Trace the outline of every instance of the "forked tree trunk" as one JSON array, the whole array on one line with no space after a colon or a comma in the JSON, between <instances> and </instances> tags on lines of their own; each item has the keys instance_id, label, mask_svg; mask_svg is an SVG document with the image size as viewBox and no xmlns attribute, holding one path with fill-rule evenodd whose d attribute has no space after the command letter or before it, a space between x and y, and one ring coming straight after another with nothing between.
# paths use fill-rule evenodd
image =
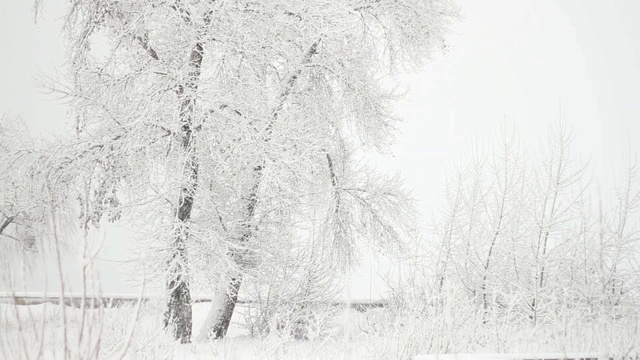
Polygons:
<instances>
[{"instance_id":1,"label":"forked tree trunk","mask_svg":"<svg viewBox=\"0 0 640 360\"><path fill-rule=\"evenodd\" d=\"M176 235L171 247L172 253L169 260L169 264L167 284L167 289L169 296L164 322L165 328L171 328L174 338L182 343L187 343L191 341L192 327L192 314L190 288L187 275L188 259L186 248L186 243L189 237L187 223L189 222L193 206L195 193L198 181L198 162L193 134L194 122L195 96L198 89L198 82L200 77L203 54L203 46L199 41L191 51L189 64L190 68L189 76L184 87L180 87L177 92L182 99L180 107L181 141L182 148L186 155L186 159L183 170L183 183L180 191L178 208L176 212Z\"/></svg>"},{"instance_id":2,"label":"forked tree trunk","mask_svg":"<svg viewBox=\"0 0 640 360\"><path fill-rule=\"evenodd\" d=\"M196 339L198 342L207 339L221 339L226 336L237 300L243 277L241 273L236 273L221 283L218 287L208 315ZM255 229L253 225L258 198L258 192L263 174L264 164L260 163L253 168L255 181L247 199L244 220L244 230L237 243L241 248L254 234ZM266 128L266 136L262 139L265 143L270 142L269 138L274 121L278 119L282 110L302 71L302 66L288 78L280 94L279 103L273 110L271 116L271 121ZM302 61L303 66L308 64L316 53L320 40L319 38L305 51ZM237 267L243 268L246 254L241 250L228 254Z\"/></svg>"}]
</instances>

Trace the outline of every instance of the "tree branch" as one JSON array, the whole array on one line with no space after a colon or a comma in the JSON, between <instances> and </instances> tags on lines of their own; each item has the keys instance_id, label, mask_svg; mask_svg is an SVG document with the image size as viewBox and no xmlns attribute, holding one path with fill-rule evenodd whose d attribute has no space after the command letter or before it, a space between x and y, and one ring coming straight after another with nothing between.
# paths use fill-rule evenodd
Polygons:
<instances>
[{"instance_id":1,"label":"tree branch","mask_svg":"<svg viewBox=\"0 0 640 360\"><path fill-rule=\"evenodd\" d=\"M134 38L139 42L142 47L153 59L158 61L159 59L159 55L158 57L157 53L149 44L148 34L146 33L142 36L135 36Z\"/></svg>"},{"instance_id":2,"label":"tree branch","mask_svg":"<svg viewBox=\"0 0 640 360\"><path fill-rule=\"evenodd\" d=\"M13 221L15 219L16 215L8 217L7 217L0 227L0 236L9 224L10 225Z\"/></svg>"}]
</instances>

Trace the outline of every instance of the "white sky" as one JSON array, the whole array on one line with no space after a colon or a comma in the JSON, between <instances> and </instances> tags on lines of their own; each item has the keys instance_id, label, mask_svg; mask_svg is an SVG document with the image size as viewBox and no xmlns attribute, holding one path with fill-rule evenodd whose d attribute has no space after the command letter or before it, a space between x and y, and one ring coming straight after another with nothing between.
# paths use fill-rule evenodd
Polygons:
<instances>
[{"instance_id":1,"label":"white sky","mask_svg":"<svg viewBox=\"0 0 640 360\"><path fill-rule=\"evenodd\" d=\"M448 53L438 55L419 73L401 77L410 87L407 97L398 107L398 114L404 117L403 133L394 149L395 157L381 158L381 164L390 169L399 168L415 193L422 197L425 211L435 203L442 188L444 168L468 142L470 132L490 138L500 122L506 119L516 124L524 141L533 142L548 124L557 120L561 113L576 132L574 151L592 159L597 174L610 174L613 166L630 143L631 150L640 153L640 24L640 2L633 0L510 0L459 0L464 14L462 21L454 26ZM64 105L38 92L33 79L42 72L54 77L56 68L61 69L64 61L64 44L57 34L63 0L45 0L44 18L34 26L30 0L7 0L0 15L0 110L22 114L35 132L55 132L64 125L66 112ZM369 296L369 265L367 261L355 277L351 295L358 297ZM105 291L120 291L122 277L107 269L103 273Z\"/></svg>"}]
</instances>

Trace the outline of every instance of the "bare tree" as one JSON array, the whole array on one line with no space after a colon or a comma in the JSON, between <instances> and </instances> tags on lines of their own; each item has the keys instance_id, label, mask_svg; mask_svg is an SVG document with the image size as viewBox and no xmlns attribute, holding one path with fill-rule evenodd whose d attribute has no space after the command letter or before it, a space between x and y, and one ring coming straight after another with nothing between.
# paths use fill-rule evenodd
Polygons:
<instances>
[{"instance_id":1,"label":"bare tree","mask_svg":"<svg viewBox=\"0 0 640 360\"><path fill-rule=\"evenodd\" d=\"M580 229L579 220L575 211L584 188L577 188L576 185L580 185L584 175L584 165L576 164L570 153L570 146L574 136L565 123L560 122L549 130L548 142L542 146L548 146L548 150L544 152L538 163L542 167L534 167L535 179L532 185L533 205L531 216L535 222L531 228L536 235L532 235L532 260L536 268L534 275L532 299L530 305L533 324L537 322L547 280L551 275L553 265L558 271L557 263L562 261L562 248L568 245L567 241L572 240L576 229ZM560 250L554 256L554 249Z\"/></svg>"},{"instance_id":2,"label":"bare tree","mask_svg":"<svg viewBox=\"0 0 640 360\"><path fill-rule=\"evenodd\" d=\"M602 307L603 312L615 317L611 312L618 308L634 306L637 289L637 278L638 274L637 259L638 248L637 244L638 236L637 210L640 203L640 189L638 189L638 173L637 160L627 156L627 164L620 179L621 183L615 186L613 200L605 205L601 201L598 216L598 225L599 233L597 239L595 265L599 279L595 282L600 285L598 305Z\"/></svg>"}]
</instances>

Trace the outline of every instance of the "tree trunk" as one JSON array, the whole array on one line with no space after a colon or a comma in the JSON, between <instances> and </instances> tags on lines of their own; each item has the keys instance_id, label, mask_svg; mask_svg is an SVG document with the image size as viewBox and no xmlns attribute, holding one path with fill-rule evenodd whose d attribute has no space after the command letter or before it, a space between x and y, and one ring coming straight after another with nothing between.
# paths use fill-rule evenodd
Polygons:
<instances>
[{"instance_id":1,"label":"tree trunk","mask_svg":"<svg viewBox=\"0 0 640 360\"><path fill-rule=\"evenodd\" d=\"M193 206L195 193L198 181L198 162L193 134L194 122L195 97L198 87L198 82L200 75L203 56L203 46L199 41L191 51L189 64L190 68L189 76L184 85L177 90L178 96L182 98L180 106L181 140L182 149L187 154L183 170L183 183L180 191L178 208L176 212L176 235L171 247L172 253L170 257L167 284L167 289L169 296L164 322L165 328L171 327L174 338L182 343L187 343L191 342L192 326L192 314L190 289L187 275L188 261L186 246L189 235L187 223L189 222Z\"/></svg>"},{"instance_id":2,"label":"tree trunk","mask_svg":"<svg viewBox=\"0 0 640 360\"><path fill-rule=\"evenodd\" d=\"M221 293L223 301L219 315L213 327L211 328L210 333L211 338L216 339L221 339L226 336L235 307L237 302L238 294L242 280L242 276L231 279L228 285L228 291Z\"/></svg>"},{"instance_id":3,"label":"tree trunk","mask_svg":"<svg viewBox=\"0 0 640 360\"><path fill-rule=\"evenodd\" d=\"M169 296L167 310L165 314L164 324L165 328L171 328L172 334L174 338L182 343L189 343L191 339L192 325L192 317L191 298L188 280L183 272L186 270L183 265L179 265L179 269L171 269L167 283L167 288L169 292ZM187 255L184 249L184 239L181 239L180 243L183 249L175 251L174 256L178 257L180 261L187 261ZM174 246L178 245L177 241Z\"/></svg>"},{"instance_id":4,"label":"tree trunk","mask_svg":"<svg viewBox=\"0 0 640 360\"><path fill-rule=\"evenodd\" d=\"M240 270L226 280L223 280L218 287L206 319L197 337L196 341L202 341L208 339L221 339L225 337L229 327L231 318L237 302L239 290L241 286L243 278L241 269L244 265L246 254L245 250L232 250L229 256ZM263 165L256 165L253 170L256 179L247 200L244 227L243 233L238 241L240 246L247 242L254 233L253 221L258 198L258 192L261 181L263 169Z\"/></svg>"},{"instance_id":5,"label":"tree trunk","mask_svg":"<svg viewBox=\"0 0 640 360\"><path fill-rule=\"evenodd\" d=\"M239 290L242 282L242 275L228 279L222 282L216 291L216 295L212 302L208 315L204 322L196 339L197 343L210 339L221 339L225 337L229 327L231 318L233 314L238 297Z\"/></svg>"},{"instance_id":6,"label":"tree trunk","mask_svg":"<svg viewBox=\"0 0 640 360\"><path fill-rule=\"evenodd\" d=\"M186 224L189 220L193 206L195 189L197 181L198 166L192 149L185 165L184 174L190 180L182 188L180 192L179 205L176 216L177 225L175 238L171 245L171 254L168 266L167 290L169 294L168 302L164 322L165 327L171 327L174 338L182 343L187 343L191 341L192 321L191 296L187 274L188 262L186 243L188 239L188 228Z\"/></svg>"}]
</instances>

